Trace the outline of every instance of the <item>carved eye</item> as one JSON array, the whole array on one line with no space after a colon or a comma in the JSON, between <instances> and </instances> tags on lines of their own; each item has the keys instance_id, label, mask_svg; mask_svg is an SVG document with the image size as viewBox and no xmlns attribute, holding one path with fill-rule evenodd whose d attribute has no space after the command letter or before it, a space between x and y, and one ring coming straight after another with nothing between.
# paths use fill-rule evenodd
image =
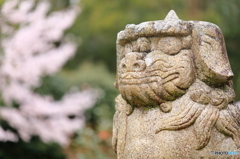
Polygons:
<instances>
[{"instance_id":1,"label":"carved eye","mask_svg":"<svg viewBox=\"0 0 240 159\"><path fill-rule=\"evenodd\" d=\"M158 46L159 50L167 54L173 55L178 53L182 48L182 43L180 39L175 37L163 37L165 38L161 38L158 43Z\"/></svg>"},{"instance_id":2,"label":"carved eye","mask_svg":"<svg viewBox=\"0 0 240 159\"><path fill-rule=\"evenodd\" d=\"M127 68L127 67L124 61L122 61L119 65L119 71L122 72L126 72Z\"/></svg>"},{"instance_id":3,"label":"carved eye","mask_svg":"<svg viewBox=\"0 0 240 159\"><path fill-rule=\"evenodd\" d=\"M126 71L127 68L125 64L122 64L121 69L123 72Z\"/></svg>"},{"instance_id":4,"label":"carved eye","mask_svg":"<svg viewBox=\"0 0 240 159\"><path fill-rule=\"evenodd\" d=\"M138 63L134 63L133 66L134 71L135 70L139 70L140 68L140 64Z\"/></svg>"}]
</instances>

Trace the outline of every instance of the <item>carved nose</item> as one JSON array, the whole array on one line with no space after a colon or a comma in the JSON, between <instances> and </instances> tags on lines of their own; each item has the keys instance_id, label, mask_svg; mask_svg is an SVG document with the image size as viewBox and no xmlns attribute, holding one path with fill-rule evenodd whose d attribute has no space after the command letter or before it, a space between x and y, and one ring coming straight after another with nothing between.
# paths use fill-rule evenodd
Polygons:
<instances>
[{"instance_id":1,"label":"carved nose","mask_svg":"<svg viewBox=\"0 0 240 159\"><path fill-rule=\"evenodd\" d=\"M123 60L122 65L122 69L123 69L127 72L139 72L145 70L146 66L145 61L142 60L143 56L141 53L139 53L131 52L126 54L124 59Z\"/></svg>"}]
</instances>

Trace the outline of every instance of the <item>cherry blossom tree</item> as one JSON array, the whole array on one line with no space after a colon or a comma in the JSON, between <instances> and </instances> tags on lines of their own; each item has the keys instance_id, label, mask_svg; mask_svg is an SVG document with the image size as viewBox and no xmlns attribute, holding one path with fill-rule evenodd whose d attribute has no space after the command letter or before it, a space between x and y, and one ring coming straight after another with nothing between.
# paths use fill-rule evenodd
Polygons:
<instances>
[{"instance_id":1,"label":"cherry blossom tree","mask_svg":"<svg viewBox=\"0 0 240 159\"><path fill-rule=\"evenodd\" d=\"M72 38L64 35L64 31L72 25L79 11L79 7L73 6L61 11L49 12L50 7L50 3L45 0L37 2L33 0L8 0L3 5L0 12L0 17L1 35L0 40L1 44L0 55L0 87L1 97L5 105L0 107L0 116L1 120L5 120L11 127L17 130L17 133L4 129L0 126L0 141L10 141L17 142L20 138L25 141L29 141L33 135L38 135L43 142L56 142L63 146L69 145L71 135L77 130L84 126L84 111L94 105L97 99L98 95L97 91L93 89L89 89L81 91L77 91L66 93L61 100L56 101L50 96L40 95L33 91L34 88L41 86L42 77L48 75L53 75L62 68L62 67L70 58L74 56L76 48L77 47ZM20 106L15 108L13 103L16 103Z\"/></svg>"}]
</instances>

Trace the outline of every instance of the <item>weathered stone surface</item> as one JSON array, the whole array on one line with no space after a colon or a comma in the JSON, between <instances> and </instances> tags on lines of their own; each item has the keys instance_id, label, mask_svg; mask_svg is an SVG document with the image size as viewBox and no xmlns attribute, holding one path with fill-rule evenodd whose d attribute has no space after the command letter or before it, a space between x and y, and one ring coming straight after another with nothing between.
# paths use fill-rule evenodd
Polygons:
<instances>
[{"instance_id":1,"label":"weathered stone surface","mask_svg":"<svg viewBox=\"0 0 240 159\"><path fill-rule=\"evenodd\" d=\"M240 109L240 101L239 101L236 103L239 107Z\"/></svg>"},{"instance_id":2,"label":"weathered stone surface","mask_svg":"<svg viewBox=\"0 0 240 159\"><path fill-rule=\"evenodd\" d=\"M191 21L183 21L178 18L174 11L170 11L164 20L145 22L138 25L127 25L124 31L119 32L117 42L117 79L115 84L120 93L116 99L116 112L114 117L113 134L113 147L116 152L119 159L159 159L164 158L168 159L185 158L240 158L239 155L210 155L211 151L240 151L240 110L234 103L235 94L232 85L231 79L233 76L228 59L224 41L221 31L216 25L207 22Z\"/></svg>"}]
</instances>

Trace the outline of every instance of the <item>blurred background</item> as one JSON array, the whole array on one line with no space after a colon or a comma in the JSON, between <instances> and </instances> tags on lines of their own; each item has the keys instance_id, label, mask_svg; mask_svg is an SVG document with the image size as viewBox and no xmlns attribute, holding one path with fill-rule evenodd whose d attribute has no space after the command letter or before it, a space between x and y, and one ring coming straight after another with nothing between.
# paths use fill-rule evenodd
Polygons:
<instances>
[{"instance_id":1,"label":"blurred background","mask_svg":"<svg viewBox=\"0 0 240 159\"><path fill-rule=\"evenodd\" d=\"M236 93L236 101L240 100L240 28L240 1L236 0L153 0L149 1L131 0L44 0L0 0L1 11L0 20L1 29L0 36L1 43L0 54L0 79L1 83L0 110L0 159L7 159L88 159L113 159L117 157L111 147L112 119L115 111L114 100L118 93L114 85L116 70L116 49L115 45L117 33L125 28L125 24L138 24L145 21L162 20L171 9L175 10L180 19L187 20L209 21L219 26L223 32L231 66L235 76L233 80Z\"/></svg>"}]
</instances>

